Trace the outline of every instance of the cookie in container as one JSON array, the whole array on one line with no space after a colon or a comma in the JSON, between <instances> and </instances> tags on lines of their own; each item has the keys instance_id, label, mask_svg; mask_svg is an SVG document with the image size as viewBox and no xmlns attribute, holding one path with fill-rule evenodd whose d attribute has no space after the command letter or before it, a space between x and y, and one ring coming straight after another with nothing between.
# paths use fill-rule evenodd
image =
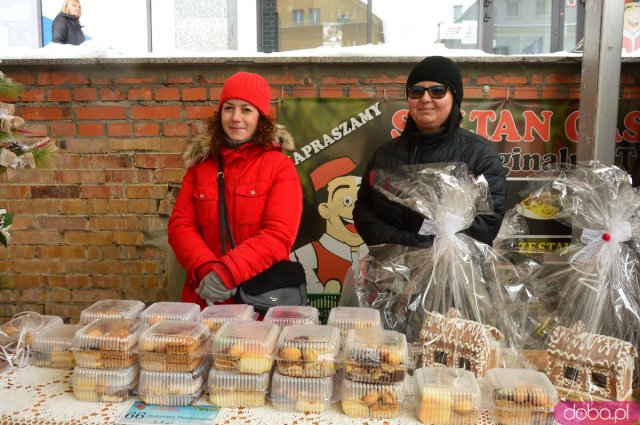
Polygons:
<instances>
[{"instance_id":1,"label":"cookie in container","mask_svg":"<svg viewBox=\"0 0 640 425\"><path fill-rule=\"evenodd\" d=\"M426 367L414 370L414 395L416 411L419 420L423 423L433 425L475 425L478 421L482 403L480 389L473 373L464 369L437 367Z\"/></svg>"},{"instance_id":2,"label":"cookie in container","mask_svg":"<svg viewBox=\"0 0 640 425\"><path fill-rule=\"evenodd\" d=\"M0 345L6 345L13 342L17 342L21 334L24 333L22 344L30 346L37 335L52 328L63 324L62 318L54 315L42 315L31 312L24 312L17 315L8 322L0 326Z\"/></svg>"},{"instance_id":3,"label":"cookie in container","mask_svg":"<svg viewBox=\"0 0 640 425\"><path fill-rule=\"evenodd\" d=\"M195 321L165 320L156 323L147 329L141 334L138 347L141 367L145 370L165 372L190 372L200 365L207 355L205 343L211 335L207 324Z\"/></svg>"},{"instance_id":4,"label":"cookie in container","mask_svg":"<svg viewBox=\"0 0 640 425\"><path fill-rule=\"evenodd\" d=\"M31 361L34 366L61 369L73 369L75 365L75 361L72 349L73 344L73 340L77 331L81 329L83 325L62 324L39 334L33 342L31 349Z\"/></svg>"},{"instance_id":5,"label":"cookie in container","mask_svg":"<svg viewBox=\"0 0 640 425\"><path fill-rule=\"evenodd\" d=\"M253 306L244 304L221 304L219 305L212 305L205 308L199 315L199 321L206 324L212 333L214 333L225 323L231 321L256 320L258 316L254 310Z\"/></svg>"},{"instance_id":6,"label":"cookie in container","mask_svg":"<svg viewBox=\"0 0 640 425\"><path fill-rule=\"evenodd\" d=\"M498 368L489 370L482 381L481 388L484 398L484 403L496 422L502 425L538 425L554 423L554 408L558 401L557 393L552 383L544 373L527 369Z\"/></svg>"},{"instance_id":7,"label":"cookie in container","mask_svg":"<svg viewBox=\"0 0 640 425\"><path fill-rule=\"evenodd\" d=\"M384 419L393 418L399 416L403 404L405 400L405 390L403 382L385 384L381 384L357 382L344 378L341 387L341 402L342 408L345 414L352 417L375 418Z\"/></svg>"},{"instance_id":8,"label":"cookie in container","mask_svg":"<svg viewBox=\"0 0 640 425\"><path fill-rule=\"evenodd\" d=\"M96 319L105 318L114 318L135 319L139 317L140 313L144 310L145 306L143 302L135 300L123 300L108 299L98 301L81 312L79 324L85 325Z\"/></svg>"},{"instance_id":9,"label":"cookie in container","mask_svg":"<svg viewBox=\"0 0 640 425\"><path fill-rule=\"evenodd\" d=\"M129 367L136 363L138 358L136 351L139 336L146 328L146 324L138 319L113 319L106 318L95 320L77 331L74 337L72 349L77 366L85 368L116 369Z\"/></svg>"},{"instance_id":10,"label":"cookie in container","mask_svg":"<svg viewBox=\"0 0 640 425\"><path fill-rule=\"evenodd\" d=\"M214 336L212 348L213 368L240 373L261 374L270 371L274 360L274 352L279 332L279 327L273 323L248 321L240 322L226 322Z\"/></svg>"},{"instance_id":11,"label":"cookie in container","mask_svg":"<svg viewBox=\"0 0 640 425\"><path fill-rule=\"evenodd\" d=\"M327 325L335 327L339 329L343 340L351 329L369 328L379 329L383 328L380 311L372 308L356 307L333 307L330 311L327 321Z\"/></svg>"},{"instance_id":12,"label":"cookie in container","mask_svg":"<svg viewBox=\"0 0 640 425\"><path fill-rule=\"evenodd\" d=\"M210 368L208 379L208 390L210 402L221 407L240 408L258 407L266 404L267 393L270 381L270 373L266 372L261 374L243 374Z\"/></svg>"},{"instance_id":13,"label":"cookie in container","mask_svg":"<svg viewBox=\"0 0 640 425\"><path fill-rule=\"evenodd\" d=\"M282 330L285 326L305 324L320 324L319 311L317 308L310 306L277 306L269 308L266 313L263 320L266 322L277 324Z\"/></svg>"},{"instance_id":14,"label":"cookie in container","mask_svg":"<svg viewBox=\"0 0 640 425\"><path fill-rule=\"evenodd\" d=\"M347 378L354 381L377 383L390 383L404 381L409 365L409 356L408 347L405 335L391 330L361 328L363 329L351 329L344 344L344 366Z\"/></svg>"},{"instance_id":15,"label":"cookie in container","mask_svg":"<svg viewBox=\"0 0 640 425\"><path fill-rule=\"evenodd\" d=\"M115 403L125 401L131 397L138 382L140 368L137 363L129 367L120 369L94 369L75 366L71 381L74 395L79 401L102 402L111 402Z\"/></svg>"},{"instance_id":16,"label":"cookie in container","mask_svg":"<svg viewBox=\"0 0 640 425\"><path fill-rule=\"evenodd\" d=\"M188 372L161 372L146 370L141 370L138 390L138 394L145 403L169 406L183 406L191 404L199 398L205 386L210 364L206 359L197 367L192 371Z\"/></svg>"},{"instance_id":17,"label":"cookie in container","mask_svg":"<svg viewBox=\"0 0 640 425\"><path fill-rule=\"evenodd\" d=\"M158 302L154 303L148 307L140 314L140 318L149 325L152 325L160 321L165 320L197 321L200 313L200 308L196 303L173 302L168 302Z\"/></svg>"},{"instance_id":18,"label":"cookie in container","mask_svg":"<svg viewBox=\"0 0 640 425\"><path fill-rule=\"evenodd\" d=\"M295 325L284 328L278 339L276 359L278 372L285 376L300 377L323 377L335 375L340 346L340 334L337 328L321 325Z\"/></svg>"},{"instance_id":19,"label":"cookie in container","mask_svg":"<svg viewBox=\"0 0 640 425\"><path fill-rule=\"evenodd\" d=\"M272 378L270 397L271 403L275 409L287 411L312 412L320 412L326 410L331 406L333 393L334 379L332 376L316 378L300 378L283 375L275 371Z\"/></svg>"}]
</instances>

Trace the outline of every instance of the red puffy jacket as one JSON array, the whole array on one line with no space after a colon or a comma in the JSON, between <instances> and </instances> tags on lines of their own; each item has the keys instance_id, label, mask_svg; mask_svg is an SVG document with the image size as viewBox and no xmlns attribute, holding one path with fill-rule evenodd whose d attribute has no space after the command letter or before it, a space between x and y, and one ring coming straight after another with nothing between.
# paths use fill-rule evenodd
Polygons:
<instances>
[{"instance_id":1,"label":"red puffy jacket","mask_svg":"<svg viewBox=\"0 0 640 425\"><path fill-rule=\"evenodd\" d=\"M225 178L225 201L231 229L237 247L231 251L227 244L227 253L222 255L219 228L217 176L218 160L209 158L190 167L185 174L168 226L169 242L179 262L185 270L186 278L182 293L182 301L199 303L203 308L207 304L195 292L199 282L209 271L216 271L229 290L265 270L274 264L287 259L297 235L302 213L302 193L300 181L294 164L278 147L263 147L247 144L237 149L223 148L222 153Z\"/></svg>"}]
</instances>

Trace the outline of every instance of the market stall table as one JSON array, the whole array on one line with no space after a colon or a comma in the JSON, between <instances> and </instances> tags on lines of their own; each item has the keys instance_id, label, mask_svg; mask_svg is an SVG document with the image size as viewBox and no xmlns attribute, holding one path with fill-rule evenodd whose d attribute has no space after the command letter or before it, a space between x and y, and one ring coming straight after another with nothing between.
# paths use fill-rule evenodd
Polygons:
<instances>
[{"instance_id":1,"label":"market stall table","mask_svg":"<svg viewBox=\"0 0 640 425\"><path fill-rule=\"evenodd\" d=\"M81 402L74 398L71 383L72 371L29 366L22 368L16 368L0 372L0 425L101 425L113 423L129 406L134 398L122 403L105 403ZM421 424L416 419L412 406L406 404L399 418L391 419L352 418L341 413L339 403L334 404L331 409L320 413L309 413L278 411L268 403L262 408L223 408L216 420L215 424L249 424L253 425L300 424L328 425L375 424L401 425L410 424ZM480 417L480 424L492 424L486 411ZM203 396L198 403L210 404L207 396Z\"/></svg>"}]
</instances>

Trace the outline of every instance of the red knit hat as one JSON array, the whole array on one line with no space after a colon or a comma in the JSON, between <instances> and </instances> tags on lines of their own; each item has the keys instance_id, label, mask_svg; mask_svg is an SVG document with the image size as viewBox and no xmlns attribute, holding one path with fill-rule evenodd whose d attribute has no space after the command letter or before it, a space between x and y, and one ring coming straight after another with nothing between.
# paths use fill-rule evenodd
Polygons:
<instances>
[{"instance_id":1,"label":"red knit hat","mask_svg":"<svg viewBox=\"0 0 640 425\"><path fill-rule=\"evenodd\" d=\"M266 80L258 74L245 72L238 72L227 79L224 84L219 101L218 110L219 112L224 102L230 99L239 99L247 101L257 108L262 114L268 117L270 112L270 108L271 90Z\"/></svg>"}]
</instances>

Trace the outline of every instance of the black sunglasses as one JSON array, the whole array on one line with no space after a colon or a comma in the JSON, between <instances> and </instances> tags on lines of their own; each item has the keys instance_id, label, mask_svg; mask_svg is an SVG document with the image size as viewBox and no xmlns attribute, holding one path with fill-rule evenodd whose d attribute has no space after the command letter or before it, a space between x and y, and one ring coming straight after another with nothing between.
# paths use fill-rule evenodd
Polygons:
<instances>
[{"instance_id":1,"label":"black sunglasses","mask_svg":"<svg viewBox=\"0 0 640 425\"><path fill-rule=\"evenodd\" d=\"M437 85L426 88L421 86L412 86L407 88L406 91L408 98L415 99L421 99L424 95L425 92L428 92L430 99L443 99L446 95L449 87L442 85Z\"/></svg>"}]
</instances>

